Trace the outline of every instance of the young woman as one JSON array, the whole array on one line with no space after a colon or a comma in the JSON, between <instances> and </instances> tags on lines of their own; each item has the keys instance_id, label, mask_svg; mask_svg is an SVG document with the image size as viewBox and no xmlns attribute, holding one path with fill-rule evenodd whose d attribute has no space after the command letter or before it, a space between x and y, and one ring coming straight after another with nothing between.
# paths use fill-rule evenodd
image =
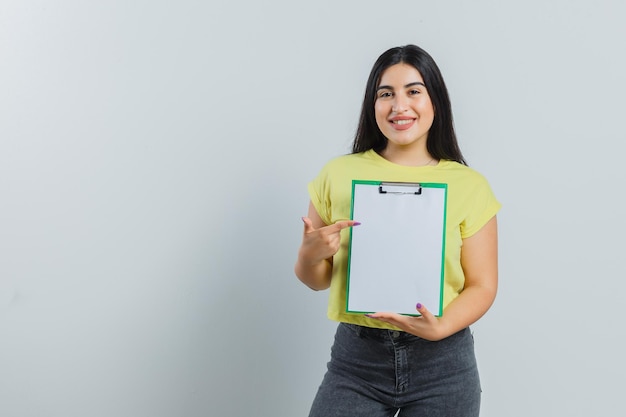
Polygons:
<instances>
[{"instance_id":1,"label":"young woman","mask_svg":"<svg viewBox=\"0 0 626 417\"><path fill-rule=\"evenodd\" d=\"M482 175L467 166L457 143L448 93L439 69L430 55L414 44L387 50L376 61L369 76L352 154L338 157L328 162L309 186L310 202L308 216L304 218L304 234L294 271L302 282L314 290L330 289L328 317L339 322L327 371L312 406L310 417L383 416L416 416L467 417L479 415L481 389L469 326L483 316L493 303L497 288L497 237L496 214L500 207L488 183ZM410 182L446 183L448 187L445 246L443 315L436 317L416 299L416 317L384 311L366 315L346 312L346 285L349 227L358 227L358 219L350 220L351 187L353 179Z\"/></svg>"}]
</instances>

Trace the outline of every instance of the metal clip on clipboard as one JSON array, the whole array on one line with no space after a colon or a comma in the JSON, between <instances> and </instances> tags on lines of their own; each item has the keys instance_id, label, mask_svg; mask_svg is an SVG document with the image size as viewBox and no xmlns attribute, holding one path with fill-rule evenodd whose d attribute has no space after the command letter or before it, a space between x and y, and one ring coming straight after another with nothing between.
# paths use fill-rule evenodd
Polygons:
<instances>
[{"instance_id":1,"label":"metal clip on clipboard","mask_svg":"<svg viewBox=\"0 0 626 417\"><path fill-rule=\"evenodd\" d=\"M401 194L422 195L422 186L418 183L394 182L381 182L379 186L379 194Z\"/></svg>"}]
</instances>

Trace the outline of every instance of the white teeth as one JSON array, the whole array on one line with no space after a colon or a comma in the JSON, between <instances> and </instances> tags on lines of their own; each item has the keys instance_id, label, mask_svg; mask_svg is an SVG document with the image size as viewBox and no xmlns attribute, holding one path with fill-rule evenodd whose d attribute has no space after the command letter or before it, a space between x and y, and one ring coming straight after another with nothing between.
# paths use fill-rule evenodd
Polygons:
<instances>
[{"instance_id":1,"label":"white teeth","mask_svg":"<svg viewBox=\"0 0 626 417\"><path fill-rule=\"evenodd\" d=\"M414 120L408 119L404 120L397 120L393 122L397 124L399 125L403 125L411 123Z\"/></svg>"}]
</instances>

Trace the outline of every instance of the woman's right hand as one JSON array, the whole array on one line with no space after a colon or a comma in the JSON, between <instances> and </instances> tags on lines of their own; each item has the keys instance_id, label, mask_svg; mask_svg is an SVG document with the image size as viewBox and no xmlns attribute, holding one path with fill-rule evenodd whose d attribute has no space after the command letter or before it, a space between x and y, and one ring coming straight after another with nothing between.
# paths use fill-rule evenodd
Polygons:
<instances>
[{"instance_id":1,"label":"woman's right hand","mask_svg":"<svg viewBox=\"0 0 626 417\"><path fill-rule=\"evenodd\" d=\"M304 227L303 238L299 253L299 260L305 264L314 265L332 257L339 250L341 241L340 232L345 228L358 225L359 223L352 220L340 221L333 224L321 227L316 229L309 217L303 217Z\"/></svg>"},{"instance_id":2,"label":"woman's right hand","mask_svg":"<svg viewBox=\"0 0 626 417\"><path fill-rule=\"evenodd\" d=\"M343 229L360 224L352 220L339 221L331 225L326 225L311 202L309 205L308 217L303 217L304 227L302 242L298 254L298 258L294 270L297 277L305 284L309 287L315 290L321 290L329 288L332 274L332 258L340 248L341 240L340 234Z\"/></svg>"}]
</instances>

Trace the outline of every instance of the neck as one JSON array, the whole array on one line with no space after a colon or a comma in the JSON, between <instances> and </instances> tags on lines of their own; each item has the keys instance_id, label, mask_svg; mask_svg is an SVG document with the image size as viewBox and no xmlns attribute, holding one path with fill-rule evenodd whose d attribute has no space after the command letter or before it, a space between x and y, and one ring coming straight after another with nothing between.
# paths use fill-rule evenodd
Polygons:
<instances>
[{"instance_id":1,"label":"neck","mask_svg":"<svg viewBox=\"0 0 626 417\"><path fill-rule=\"evenodd\" d=\"M381 156L389 161L399 165L417 167L435 165L437 161L430 155L426 149L416 150L411 152L405 149L398 149L395 147L388 146L380 152Z\"/></svg>"}]
</instances>

